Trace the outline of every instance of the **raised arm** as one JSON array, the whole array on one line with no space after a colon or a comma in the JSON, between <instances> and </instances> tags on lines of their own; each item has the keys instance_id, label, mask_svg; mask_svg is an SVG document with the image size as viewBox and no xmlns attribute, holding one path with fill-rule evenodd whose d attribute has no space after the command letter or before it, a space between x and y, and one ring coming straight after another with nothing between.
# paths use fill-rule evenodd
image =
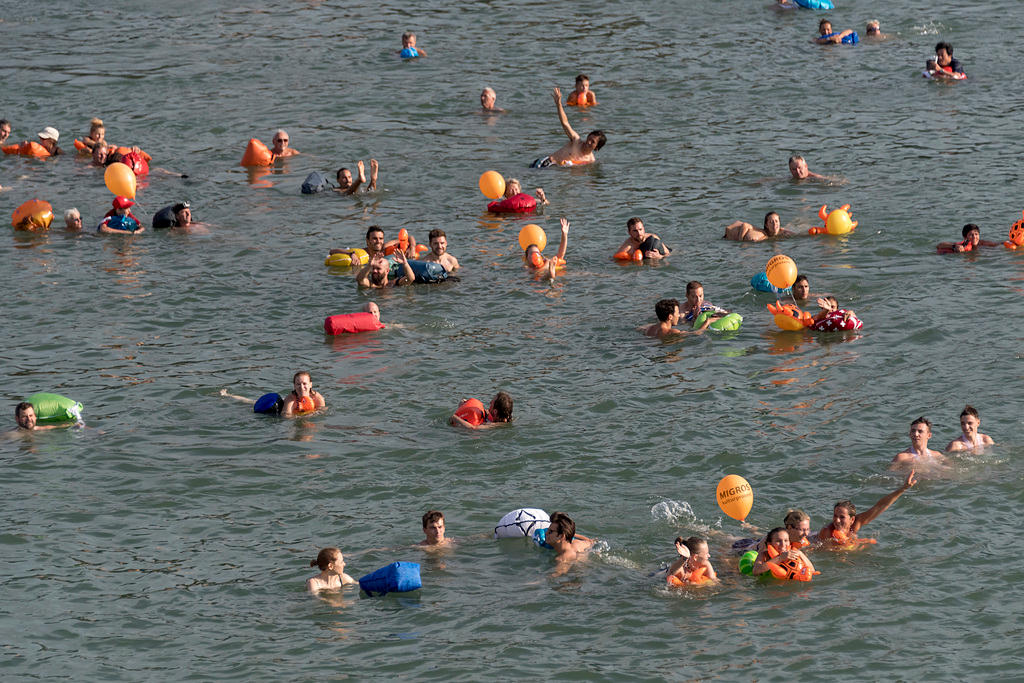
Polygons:
<instances>
[{"instance_id":1,"label":"raised arm","mask_svg":"<svg viewBox=\"0 0 1024 683\"><path fill-rule=\"evenodd\" d=\"M372 259L364 265L356 272L355 277L358 285L362 287L370 287L369 276L371 269Z\"/></svg>"},{"instance_id":2,"label":"raised arm","mask_svg":"<svg viewBox=\"0 0 1024 683\"><path fill-rule=\"evenodd\" d=\"M377 182L379 170L379 164L376 159L370 158L370 168L371 172L369 184L367 190L371 192L376 191L377 187Z\"/></svg>"},{"instance_id":3,"label":"raised arm","mask_svg":"<svg viewBox=\"0 0 1024 683\"><path fill-rule=\"evenodd\" d=\"M852 528L853 533L858 532L860 528L872 521L888 508L907 490L916 484L915 471L911 470L902 486L891 493L883 497L874 505L866 511L857 515Z\"/></svg>"},{"instance_id":4,"label":"raised arm","mask_svg":"<svg viewBox=\"0 0 1024 683\"><path fill-rule=\"evenodd\" d=\"M408 261L406 254L399 249L395 251L394 255L395 259L403 266L403 277L395 284L399 284L402 279L406 280L406 284L411 284L415 282L415 274Z\"/></svg>"},{"instance_id":5,"label":"raised arm","mask_svg":"<svg viewBox=\"0 0 1024 683\"><path fill-rule=\"evenodd\" d=\"M569 123L567 116L561 101L561 93L559 88L555 87L552 93L556 106L561 125L564 131L571 141L577 141L580 137L573 129Z\"/></svg>"},{"instance_id":6,"label":"raised arm","mask_svg":"<svg viewBox=\"0 0 1024 683\"><path fill-rule=\"evenodd\" d=\"M343 194L351 195L357 192L360 187L366 181L364 161L360 160L357 163L357 169L358 173L356 178L350 187L343 191Z\"/></svg>"},{"instance_id":7,"label":"raised arm","mask_svg":"<svg viewBox=\"0 0 1024 683\"><path fill-rule=\"evenodd\" d=\"M569 228L569 222L565 217L560 218L561 228L561 236L560 243L556 258L560 260L564 260L565 255L567 248L567 244Z\"/></svg>"}]
</instances>

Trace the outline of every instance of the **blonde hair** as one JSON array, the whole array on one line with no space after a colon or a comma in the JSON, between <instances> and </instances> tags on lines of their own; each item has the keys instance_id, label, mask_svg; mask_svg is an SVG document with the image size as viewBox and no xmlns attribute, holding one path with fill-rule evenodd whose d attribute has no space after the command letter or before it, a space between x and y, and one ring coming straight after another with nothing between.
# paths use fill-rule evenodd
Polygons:
<instances>
[{"instance_id":1,"label":"blonde hair","mask_svg":"<svg viewBox=\"0 0 1024 683\"><path fill-rule=\"evenodd\" d=\"M94 117L90 122L90 133L94 132L99 128L105 128L104 122L99 117Z\"/></svg>"}]
</instances>

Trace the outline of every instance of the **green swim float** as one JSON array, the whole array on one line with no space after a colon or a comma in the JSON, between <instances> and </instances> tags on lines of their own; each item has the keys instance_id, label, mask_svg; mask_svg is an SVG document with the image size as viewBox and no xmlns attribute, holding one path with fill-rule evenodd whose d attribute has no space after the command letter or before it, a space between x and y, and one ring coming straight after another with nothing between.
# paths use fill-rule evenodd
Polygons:
<instances>
[{"instance_id":1,"label":"green swim float","mask_svg":"<svg viewBox=\"0 0 1024 683\"><path fill-rule=\"evenodd\" d=\"M752 575L753 566L756 560L758 553L756 550L751 550L744 553L739 560L738 568L741 574Z\"/></svg>"},{"instance_id":2,"label":"green swim float","mask_svg":"<svg viewBox=\"0 0 1024 683\"><path fill-rule=\"evenodd\" d=\"M717 320L710 323L708 329L719 331L734 331L739 329L742 323L743 319L738 313L730 313ZM700 314L695 320L692 328L696 330L702 326L709 315L714 315L714 311L707 311Z\"/></svg>"},{"instance_id":3,"label":"green swim float","mask_svg":"<svg viewBox=\"0 0 1024 683\"><path fill-rule=\"evenodd\" d=\"M25 400L32 405L39 423L48 422L82 421L81 413L83 409L82 404L60 395L51 393L36 393Z\"/></svg>"}]
</instances>

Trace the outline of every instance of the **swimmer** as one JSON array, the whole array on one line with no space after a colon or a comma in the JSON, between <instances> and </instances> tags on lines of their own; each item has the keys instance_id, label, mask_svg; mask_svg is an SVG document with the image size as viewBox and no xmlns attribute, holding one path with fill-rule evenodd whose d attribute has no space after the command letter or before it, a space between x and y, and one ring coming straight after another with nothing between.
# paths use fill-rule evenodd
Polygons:
<instances>
[{"instance_id":1,"label":"swimmer","mask_svg":"<svg viewBox=\"0 0 1024 683\"><path fill-rule=\"evenodd\" d=\"M511 178L507 181L505 191L503 195L503 199L507 199L523 193L520 181L515 178ZM535 188L536 200L538 205L547 205L550 203L545 194L543 188Z\"/></svg>"},{"instance_id":2,"label":"swimmer","mask_svg":"<svg viewBox=\"0 0 1024 683\"><path fill-rule=\"evenodd\" d=\"M64 218L67 231L68 230L77 231L82 230L83 226L82 218L80 212L77 208L70 208L64 212Z\"/></svg>"},{"instance_id":3,"label":"swimmer","mask_svg":"<svg viewBox=\"0 0 1024 683\"><path fill-rule=\"evenodd\" d=\"M53 127L46 127L36 135L39 140L39 144L45 148L50 155L58 155L63 152L57 145L59 137L59 131Z\"/></svg>"},{"instance_id":4,"label":"swimmer","mask_svg":"<svg viewBox=\"0 0 1024 683\"><path fill-rule=\"evenodd\" d=\"M417 47L417 38L415 32L407 32L402 34L402 49L397 53L404 58L427 57L426 49Z\"/></svg>"},{"instance_id":5,"label":"swimmer","mask_svg":"<svg viewBox=\"0 0 1024 683\"><path fill-rule=\"evenodd\" d=\"M978 450L995 443L991 437L978 431L980 424L980 417L978 411L970 405L966 405L960 415L960 423L962 431L961 436L951 442L946 448L946 452L970 450Z\"/></svg>"},{"instance_id":6,"label":"swimmer","mask_svg":"<svg viewBox=\"0 0 1024 683\"><path fill-rule=\"evenodd\" d=\"M537 272L546 271L546 276L550 279L555 279L557 268L565 264L565 257L570 223L565 217L560 218L561 234L559 248L555 256L550 259L545 259L536 243L529 245L524 254L527 266Z\"/></svg>"},{"instance_id":7,"label":"swimmer","mask_svg":"<svg viewBox=\"0 0 1024 683\"><path fill-rule=\"evenodd\" d=\"M811 297L809 283L807 276L802 274L798 274L791 288L792 295L795 301L806 301Z\"/></svg>"},{"instance_id":8,"label":"swimmer","mask_svg":"<svg viewBox=\"0 0 1024 683\"><path fill-rule=\"evenodd\" d=\"M365 168L363 160L358 160L357 165L358 177L353 181L352 172L347 168L343 167L339 169L336 174L337 187L332 190L341 194L350 195L356 193L362 184L366 182ZM367 192L374 192L377 188L377 182L379 171L379 165L377 160L370 158L370 164L371 172L370 181L366 189Z\"/></svg>"},{"instance_id":9,"label":"swimmer","mask_svg":"<svg viewBox=\"0 0 1024 683\"><path fill-rule=\"evenodd\" d=\"M271 152L275 159L288 157L300 154L297 150L289 147L290 137L288 133L282 129L278 129L273 135Z\"/></svg>"},{"instance_id":10,"label":"swimmer","mask_svg":"<svg viewBox=\"0 0 1024 683\"><path fill-rule=\"evenodd\" d=\"M496 91L490 87L484 87L480 95L480 101L482 113L504 113L506 110L496 107Z\"/></svg>"},{"instance_id":11,"label":"swimmer","mask_svg":"<svg viewBox=\"0 0 1024 683\"><path fill-rule=\"evenodd\" d=\"M866 23L865 32L866 38L878 41L888 39L887 35L882 33L880 29L880 24L878 20L871 20Z\"/></svg>"},{"instance_id":12,"label":"swimmer","mask_svg":"<svg viewBox=\"0 0 1024 683\"><path fill-rule=\"evenodd\" d=\"M561 91L556 86L552 93L561 126L570 141L550 156L540 158L531 163L531 168L544 168L550 166L588 164L595 161L594 152L601 149L606 143L606 137L603 131L597 130L590 132L584 140L574 131L569 122L561 101Z\"/></svg>"},{"instance_id":13,"label":"swimmer","mask_svg":"<svg viewBox=\"0 0 1024 683\"><path fill-rule=\"evenodd\" d=\"M182 228L196 225L192 218L191 204L187 201L177 203L172 206L172 210L174 214L174 227Z\"/></svg>"},{"instance_id":14,"label":"swimmer","mask_svg":"<svg viewBox=\"0 0 1024 683\"><path fill-rule=\"evenodd\" d=\"M12 126L9 120L5 119L0 119L0 144L4 143L9 137L12 131Z\"/></svg>"},{"instance_id":15,"label":"swimmer","mask_svg":"<svg viewBox=\"0 0 1024 683\"><path fill-rule=\"evenodd\" d=\"M834 507L832 522L820 530L818 534L819 543L833 542L839 544L844 544L856 539L860 529L876 518L887 509L907 490L916 484L915 471L910 470L903 485L891 493L884 496L870 508L861 514L857 514L854 504L849 500L840 501Z\"/></svg>"},{"instance_id":16,"label":"swimmer","mask_svg":"<svg viewBox=\"0 0 1024 683\"><path fill-rule=\"evenodd\" d=\"M63 428L71 426L76 423L71 422L59 424L47 425L41 425L37 424L37 417L33 405L28 402L19 402L15 408L16 428L9 433L11 435L16 435L27 432Z\"/></svg>"},{"instance_id":17,"label":"swimmer","mask_svg":"<svg viewBox=\"0 0 1024 683\"><path fill-rule=\"evenodd\" d=\"M929 464L945 464L946 458L940 451L928 449L928 442L932 435L931 422L926 418L922 416L912 422L909 434L912 444L896 455L891 462L890 469L897 469L909 466L917 468Z\"/></svg>"},{"instance_id":18,"label":"swimmer","mask_svg":"<svg viewBox=\"0 0 1024 683\"><path fill-rule=\"evenodd\" d=\"M675 299L662 299L655 304L655 312L659 321L643 329L645 336L663 338L670 335L680 335L689 333L673 327L679 322L681 315L679 302ZM698 332L703 332L710 324L711 320L706 320Z\"/></svg>"},{"instance_id":19,"label":"swimmer","mask_svg":"<svg viewBox=\"0 0 1024 683\"><path fill-rule=\"evenodd\" d=\"M106 162L109 155L110 148L106 144L101 142L93 146L91 156L91 165L102 167L107 165Z\"/></svg>"},{"instance_id":20,"label":"swimmer","mask_svg":"<svg viewBox=\"0 0 1024 683\"><path fill-rule=\"evenodd\" d=\"M935 45L935 58L939 69L948 73L959 74L963 77L967 77L960 61L952 57L953 53L953 47L949 42L941 41Z\"/></svg>"},{"instance_id":21,"label":"swimmer","mask_svg":"<svg viewBox=\"0 0 1024 683\"><path fill-rule=\"evenodd\" d=\"M460 268L458 261L454 256L447 252L447 240L445 232L440 229L432 229L428 235L429 242L431 251L423 258L424 261L440 263L448 273Z\"/></svg>"},{"instance_id":22,"label":"swimmer","mask_svg":"<svg viewBox=\"0 0 1024 683\"><path fill-rule=\"evenodd\" d=\"M430 510L422 516L422 523L425 539L416 545L420 546L441 547L453 545L454 539L450 538L446 538L445 533L446 529L444 516L442 512L437 510Z\"/></svg>"},{"instance_id":23,"label":"swimmer","mask_svg":"<svg viewBox=\"0 0 1024 683\"><path fill-rule=\"evenodd\" d=\"M931 79L951 81L966 79L966 74L955 72L941 68L934 57L926 60L925 69L922 73L922 77Z\"/></svg>"},{"instance_id":24,"label":"swimmer","mask_svg":"<svg viewBox=\"0 0 1024 683\"><path fill-rule=\"evenodd\" d=\"M816 302L820 309L819 313L813 316L813 322L818 323L827 319L835 313L842 313L843 315L841 323L845 323L852 318L856 318L855 313L852 309L840 309L837 300L834 296L828 295L823 297L818 298Z\"/></svg>"},{"instance_id":25,"label":"swimmer","mask_svg":"<svg viewBox=\"0 0 1024 683\"><path fill-rule=\"evenodd\" d=\"M781 219L777 212L771 211L764 216L763 231L754 228L751 224L741 221L736 221L725 228L723 239L735 241L751 241L756 242L769 239L793 236L794 233L781 227Z\"/></svg>"},{"instance_id":26,"label":"swimmer","mask_svg":"<svg viewBox=\"0 0 1024 683\"><path fill-rule=\"evenodd\" d=\"M404 252L397 250L394 254L394 260L402 266L402 274L395 280L390 280L390 262L381 255L374 256L356 275L357 286L379 289L407 285L415 282L415 275Z\"/></svg>"},{"instance_id":27,"label":"swimmer","mask_svg":"<svg viewBox=\"0 0 1024 683\"><path fill-rule=\"evenodd\" d=\"M385 234L383 229L379 226L375 225L371 225L367 230L365 237L366 250L371 259L377 256L384 257L385 241ZM355 249L345 249L335 248L328 251L332 254L342 253L352 255Z\"/></svg>"},{"instance_id":28,"label":"swimmer","mask_svg":"<svg viewBox=\"0 0 1024 683\"><path fill-rule=\"evenodd\" d=\"M788 162L789 170L793 179L800 180L808 179L821 180L825 180L824 176L809 171L808 166L804 158L798 155L794 155L789 158Z\"/></svg>"},{"instance_id":29,"label":"swimmer","mask_svg":"<svg viewBox=\"0 0 1024 683\"><path fill-rule=\"evenodd\" d=\"M839 44L841 43L852 44L857 42L857 35L855 31L848 29L838 33L833 31L831 22L827 19L822 19L819 23L819 37L812 41L818 44Z\"/></svg>"},{"instance_id":30,"label":"swimmer","mask_svg":"<svg viewBox=\"0 0 1024 683\"><path fill-rule=\"evenodd\" d=\"M315 594L324 590L337 590L346 585L357 585L358 581L344 572L345 564L341 550L335 547L328 547L320 550L316 559L310 562L310 567L318 567L321 571L319 575L307 579L306 584L308 592Z\"/></svg>"},{"instance_id":31,"label":"swimmer","mask_svg":"<svg viewBox=\"0 0 1024 683\"><path fill-rule=\"evenodd\" d=\"M974 250L981 246L990 247L1000 246L1001 243L981 239L979 226L975 224L965 224L962 229L962 233L963 241L955 243L949 242L945 242L937 244L937 253L960 253Z\"/></svg>"},{"instance_id":32,"label":"swimmer","mask_svg":"<svg viewBox=\"0 0 1024 683\"><path fill-rule=\"evenodd\" d=\"M673 251L663 242L657 234L647 233L643 221L638 217L631 217L627 222L627 229L629 236L617 249L616 253L625 253L631 257L636 251L640 251L645 259L659 260L667 256Z\"/></svg>"},{"instance_id":33,"label":"swimmer","mask_svg":"<svg viewBox=\"0 0 1024 683\"><path fill-rule=\"evenodd\" d=\"M105 134L105 127L103 121L98 118L93 118L90 122L90 129L88 135L84 136L81 141L84 145L86 150L90 152L94 149L96 145L101 144L106 145Z\"/></svg>"},{"instance_id":34,"label":"swimmer","mask_svg":"<svg viewBox=\"0 0 1024 683\"><path fill-rule=\"evenodd\" d=\"M717 576L709 560L710 556L708 545L705 539L697 537L691 537L685 540L678 536L675 540L675 548L680 557L669 568L667 578L670 582L673 577L678 581L684 584L691 583L702 583L701 578L707 578L717 582Z\"/></svg>"},{"instance_id":35,"label":"swimmer","mask_svg":"<svg viewBox=\"0 0 1024 683\"><path fill-rule=\"evenodd\" d=\"M596 95L590 88L590 82L589 77L584 74L579 74L575 80L574 90L568 95L567 102L567 106L579 106L583 107L592 106L597 104Z\"/></svg>"},{"instance_id":36,"label":"swimmer","mask_svg":"<svg viewBox=\"0 0 1024 683\"><path fill-rule=\"evenodd\" d=\"M801 570L805 568L810 574L816 573L813 564L801 550L792 547L789 534L785 528L778 527L771 530L767 535L765 541L766 547L759 552L752 569L752 575L759 576L772 571L770 565L786 568L786 563L791 563L790 567Z\"/></svg>"},{"instance_id":37,"label":"swimmer","mask_svg":"<svg viewBox=\"0 0 1024 683\"><path fill-rule=\"evenodd\" d=\"M810 533L810 519L806 512L798 509L793 509L788 511L783 521L785 529L788 533L791 547L799 550L818 542L817 536ZM752 539L746 539L733 544L734 548L741 547L745 548L754 543ZM756 542L755 549L760 551L766 548L765 538ZM756 527L749 526L754 532L758 531Z\"/></svg>"},{"instance_id":38,"label":"swimmer","mask_svg":"<svg viewBox=\"0 0 1024 683\"><path fill-rule=\"evenodd\" d=\"M293 417L301 408L303 412L310 412L324 408L326 404L324 396L312 388L311 375L305 371L298 371L293 377L293 390L284 401L281 413L283 417ZM302 408L304 403L306 407Z\"/></svg>"},{"instance_id":39,"label":"swimmer","mask_svg":"<svg viewBox=\"0 0 1024 683\"><path fill-rule=\"evenodd\" d=\"M704 312L711 312L706 321L709 323L717 320L730 312L705 301L704 300L704 289L702 285L699 281L690 281L686 287L686 303L681 312L684 320L691 323L695 320L697 316Z\"/></svg>"},{"instance_id":40,"label":"swimmer","mask_svg":"<svg viewBox=\"0 0 1024 683\"><path fill-rule=\"evenodd\" d=\"M594 545L594 540L576 533L576 526L573 520L565 513L556 511L550 515L550 524L546 531L545 542L555 550L556 569L553 575L559 576L565 573L570 567L574 563L585 559L586 554Z\"/></svg>"},{"instance_id":41,"label":"swimmer","mask_svg":"<svg viewBox=\"0 0 1024 683\"><path fill-rule=\"evenodd\" d=\"M131 212L130 207L136 203L127 197L117 196L112 203L113 208L106 214L97 227L97 231L106 234L134 234L142 232L146 229L141 223Z\"/></svg>"},{"instance_id":42,"label":"swimmer","mask_svg":"<svg viewBox=\"0 0 1024 683\"><path fill-rule=\"evenodd\" d=\"M513 411L513 399L507 392L501 391L495 395L486 411L478 409L474 410L469 414L467 419L457 414L462 407L472 399L464 399L460 402L459 407L449 420L449 424L453 426L459 426L471 429L490 429L511 422Z\"/></svg>"}]
</instances>

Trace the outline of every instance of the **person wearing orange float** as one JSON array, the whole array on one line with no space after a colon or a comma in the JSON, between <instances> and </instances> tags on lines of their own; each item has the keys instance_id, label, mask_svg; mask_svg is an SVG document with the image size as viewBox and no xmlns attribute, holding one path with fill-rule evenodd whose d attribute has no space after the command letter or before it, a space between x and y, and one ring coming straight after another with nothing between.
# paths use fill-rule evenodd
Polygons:
<instances>
[{"instance_id":1,"label":"person wearing orange float","mask_svg":"<svg viewBox=\"0 0 1024 683\"><path fill-rule=\"evenodd\" d=\"M101 144L106 145L105 134L105 126L102 120L98 118L93 118L90 122L90 130L88 134L79 140L75 139L75 146L79 151L91 153L95 146Z\"/></svg>"},{"instance_id":2,"label":"person wearing orange float","mask_svg":"<svg viewBox=\"0 0 1024 683\"><path fill-rule=\"evenodd\" d=\"M580 74L576 77L574 89L569 95L567 99L567 105L572 106L587 107L597 105L596 94L590 90L590 84L589 77L584 74Z\"/></svg>"},{"instance_id":3,"label":"person wearing orange float","mask_svg":"<svg viewBox=\"0 0 1024 683\"><path fill-rule=\"evenodd\" d=\"M666 581L670 585L679 587L687 585L698 585L717 582L717 575L709 560L710 556L708 545L705 539L697 537L691 537L685 540L678 536L675 540L675 548L680 557L669 567Z\"/></svg>"},{"instance_id":4,"label":"person wearing orange float","mask_svg":"<svg viewBox=\"0 0 1024 683\"><path fill-rule=\"evenodd\" d=\"M530 244L525 251L527 266L537 273L544 274L550 279L555 279L557 270L566 264L565 257L570 223L565 217L560 218L561 234L559 249L554 257L546 260L537 244Z\"/></svg>"},{"instance_id":5,"label":"person wearing orange float","mask_svg":"<svg viewBox=\"0 0 1024 683\"><path fill-rule=\"evenodd\" d=\"M875 519L892 505L903 493L916 484L915 471L911 470L908 474L904 483L894 491L882 497L870 508L864 512L857 514L855 505L849 500L840 501L834 506L832 522L821 529L818 534L819 543L841 546L858 543L874 543L874 539L858 539L857 536L862 527Z\"/></svg>"},{"instance_id":6,"label":"person wearing orange float","mask_svg":"<svg viewBox=\"0 0 1024 683\"><path fill-rule=\"evenodd\" d=\"M0 144L3 144L9 137L12 131L12 127L10 122L6 119L0 119Z\"/></svg>"},{"instance_id":7,"label":"person wearing orange float","mask_svg":"<svg viewBox=\"0 0 1024 683\"><path fill-rule=\"evenodd\" d=\"M759 576L770 572L776 578L787 580L810 581L813 576L817 574L812 563L802 551L792 546L790 539L790 535L784 527L777 527L770 531L765 540L765 548L759 552L751 570L754 576Z\"/></svg>"},{"instance_id":8,"label":"person wearing orange float","mask_svg":"<svg viewBox=\"0 0 1024 683\"><path fill-rule=\"evenodd\" d=\"M294 149L289 147L290 138L288 133L282 129L275 131L272 141L273 146L270 151L274 158L284 158L300 154L300 152Z\"/></svg>"},{"instance_id":9,"label":"person wearing orange float","mask_svg":"<svg viewBox=\"0 0 1024 683\"><path fill-rule=\"evenodd\" d=\"M980 424L980 416L977 410L970 405L966 405L960 415L961 436L951 442L947 447L946 452L970 450L980 450L995 443L991 437L978 431Z\"/></svg>"},{"instance_id":10,"label":"person wearing orange float","mask_svg":"<svg viewBox=\"0 0 1024 683\"><path fill-rule=\"evenodd\" d=\"M298 371L293 378L293 390L284 401L281 413L283 417L291 417L297 414L310 412L324 408L326 404L323 395L313 389L310 373L304 371Z\"/></svg>"},{"instance_id":11,"label":"person wearing orange float","mask_svg":"<svg viewBox=\"0 0 1024 683\"><path fill-rule=\"evenodd\" d=\"M627 229L629 236L615 252L614 258L618 260L641 260L646 259L657 260L667 257L672 251L660 238L657 234L647 233L642 219L638 217L631 217L627 222Z\"/></svg>"},{"instance_id":12,"label":"person wearing orange float","mask_svg":"<svg viewBox=\"0 0 1024 683\"><path fill-rule=\"evenodd\" d=\"M897 454L893 459L890 469L897 469L907 467L918 468L933 465L941 465L946 463L946 458L940 451L928 449L928 442L932 435L931 422L926 418L922 416L912 422L909 434L912 444L906 449Z\"/></svg>"},{"instance_id":13,"label":"person wearing orange float","mask_svg":"<svg viewBox=\"0 0 1024 683\"><path fill-rule=\"evenodd\" d=\"M960 242L942 242L937 245L937 253L941 254L950 253L959 253L973 251L982 246L991 247L1000 246L1001 242L995 242L981 239L981 235L979 226L975 224L965 224L962 229L962 236L964 239Z\"/></svg>"},{"instance_id":14,"label":"person wearing orange float","mask_svg":"<svg viewBox=\"0 0 1024 683\"><path fill-rule=\"evenodd\" d=\"M25 141L20 144L4 146L1 150L6 154L13 154L43 158L61 154L62 150L56 145L59 138L59 133L57 129L53 127L47 127L38 133L38 142L32 141Z\"/></svg>"},{"instance_id":15,"label":"person wearing orange float","mask_svg":"<svg viewBox=\"0 0 1024 683\"><path fill-rule=\"evenodd\" d=\"M475 398L463 399L449 421L452 426L459 426L471 429L487 429L511 422L513 410L513 399L507 392L499 391L492 400L489 407L485 409L482 402Z\"/></svg>"},{"instance_id":16,"label":"person wearing orange float","mask_svg":"<svg viewBox=\"0 0 1024 683\"><path fill-rule=\"evenodd\" d=\"M606 142L606 137L603 131L595 130L589 133L584 140L570 125L561 100L561 91L557 87L553 89L552 96L555 103L561 126L570 141L552 154L538 159L531 163L531 168L545 168L551 166L566 166L587 164L595 162L594 153L602 148Z\"/></svg>"}]
</instances>

